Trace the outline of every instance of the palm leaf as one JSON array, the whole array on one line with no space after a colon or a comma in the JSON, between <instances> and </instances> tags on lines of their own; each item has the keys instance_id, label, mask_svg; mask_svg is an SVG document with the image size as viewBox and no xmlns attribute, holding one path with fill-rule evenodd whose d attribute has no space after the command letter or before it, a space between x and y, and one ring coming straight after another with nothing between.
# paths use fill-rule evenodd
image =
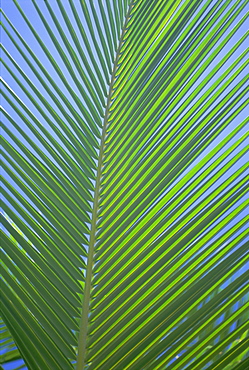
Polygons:
<instances>
[{"instance_id":1,"label":"palm leaf","mask_svg":"<svg viewBox=\"0 0 249 370\"><path fill-rule=\"evenodd\" d=\"M248 362L248 313L246 207L246 125L249 120L245 117L246 97L246 1L166 1L137 0L98 1L58 0L50 2L12 0L3 3L2 18L3 43L1 47L3 72L2 145L2 211L3 276L1 313L9 340L14 343L29 369L123 370L186 369L244 369ZM4 359L13 359L12 346Z\"/></svg>"},{"instance_id":2,"label":"palm leaf","mask_svg":"<svg viewBox=\"0 0 249 370\"><path fill-rule=\"evenodd\" d=\"M17 348L9 331L4 322L0 318L1 322L1 345L0 364L15 360L20 358L20 354Z\"/></svg>"}]
</instances>

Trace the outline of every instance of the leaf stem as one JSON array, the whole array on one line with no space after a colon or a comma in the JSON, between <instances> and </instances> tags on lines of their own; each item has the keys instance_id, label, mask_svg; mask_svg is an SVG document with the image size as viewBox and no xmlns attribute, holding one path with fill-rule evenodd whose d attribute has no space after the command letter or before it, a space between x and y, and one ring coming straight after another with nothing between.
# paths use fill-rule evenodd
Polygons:
<instances>
[{"instance_id":1,"label":"leaf stem","mask_svg":"<svg viewBox=\"0 0 249 370\"><path fill-rule=\"evenodd\" d=\"M91 295L93 271L93 262L95 242L97 227L99 203L102 173L104 154L105 142L107 130L109 114L113 90L120 53L121 48L123 44L126 29L130 16L134 1L131 1L129 6L120 38L112 73L107 100L103 125L99 155L98 160L98 165L94 197L92 217L90 237L86 273L85 285L84 292L84 296L82 304L82 312L80 322L80 326L78 342L78 353L76 366L76 370L84 370L85 364L85 357L87 349L87 330L89 322L89 308Z\"/></svg>"}]
</instances>

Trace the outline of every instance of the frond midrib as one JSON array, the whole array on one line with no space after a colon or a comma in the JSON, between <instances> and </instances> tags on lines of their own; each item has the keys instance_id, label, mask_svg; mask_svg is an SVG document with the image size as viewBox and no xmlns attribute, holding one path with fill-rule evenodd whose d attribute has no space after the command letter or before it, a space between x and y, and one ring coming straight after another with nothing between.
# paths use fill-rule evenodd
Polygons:
<instances>
[{"instance_id":1,"label":"frond midrib","mask_svg":"<svg viewBox=\"0 0 249 370\"><path fill-rule=\"evenodd\" d=\"M82 312L80 320L80 324L78 342L78 353L76 366L76 370L83 370L85 365L85 360L87 336L87 329L89 321L88 319L91 294L93 271L93 266L94 250L97 227L99 203L101 185L101 181L104 158L104 154L108 125L108 121L113 92L113 88L116 78L116 74L120 55L120 51L124 41L124 37L133 6L133 2L132 0L128 8L118 45L112 71L111 78L105 111L98 159L98 163L95 186L90 233L89 247L88 251L86 272L84 292L82 306Z\"/></svg>"}]
</instances>

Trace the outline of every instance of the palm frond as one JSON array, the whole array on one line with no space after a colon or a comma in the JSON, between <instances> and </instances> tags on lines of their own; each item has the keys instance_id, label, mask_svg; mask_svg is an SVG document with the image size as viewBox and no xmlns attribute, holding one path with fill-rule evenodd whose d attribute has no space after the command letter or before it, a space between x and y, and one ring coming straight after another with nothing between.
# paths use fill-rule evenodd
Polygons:
<instances>
[{"instance_id":1,"label":"palm frond","mask_svg":"<svg viewBox=\"0 0 249 370\"><path fill-rule=\"evenodd\" d=\"M0 325L1 337L1 344L0 363L2 364L11 361L21 358L20 354L10 333L8 329L2 319L0 319L1 327Z\"/></svg>"},{"instance_id":2,"label":"palm frond","mask_svg":"<svg viewBox=\"0 0 249 370\"><path fill-rule=\"evenodd\" d=\"M32 370L82 370L227 369L244 369L248 362L248 312L246 206L247 177L245 161L248 119L245 115L247 86L246 9L246 1L212 1L90 0L22 1L14 0L4 3L2 14L2 94L3 98L2 117L3 136L2 141L2 213L3 275L1 313L4 322L28 368Z\"/></svg>"}]
</instances>

